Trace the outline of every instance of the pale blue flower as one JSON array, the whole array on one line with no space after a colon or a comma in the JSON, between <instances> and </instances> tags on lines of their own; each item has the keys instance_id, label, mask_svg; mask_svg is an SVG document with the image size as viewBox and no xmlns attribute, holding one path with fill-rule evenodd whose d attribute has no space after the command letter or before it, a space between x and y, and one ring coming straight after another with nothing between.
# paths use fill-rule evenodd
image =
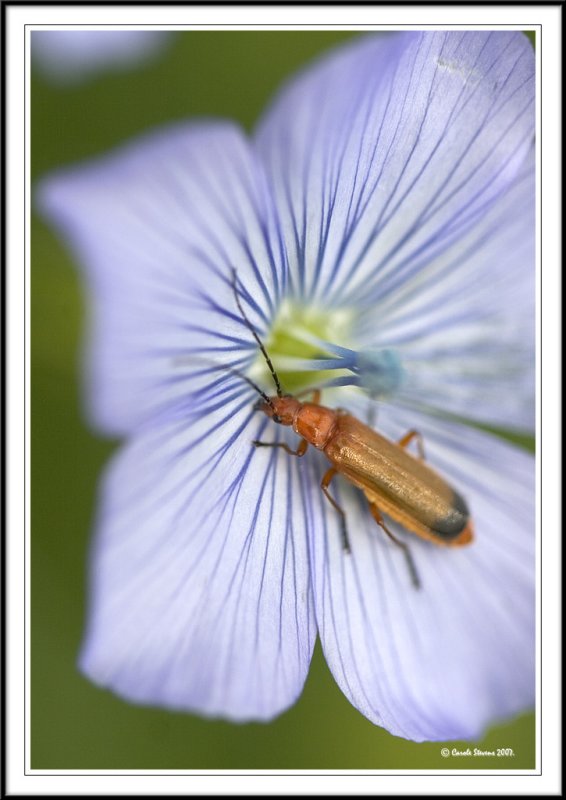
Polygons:
<instances>
[{"instance_id":1,"label":"pale blue flower","mask_svg":"<svg viewBox=\"0 0 566 800\"><path fill-rule=\"evenodd\" d=\"M172 34L168 31L155 30L101 29L96 30L82 29L47 29L31 31L31 55L34 66L49 80L55 83L71 85L78 83L95 74L111 70L120 70L134 67L157 56L169 42Z\"/></svg>"},{"instance_id":2,"label":"pale blue flower","mask_svg":"<svg viewBox=\"0 0 566 800\"><path fill-rule=\"evenodd\" d=\"M91 165L54 176L41 186L40 207L67 237L82 264L93 305L87 352L86 400L97 429L128 438L104 477L92 566L88 626L79 662L86 676L130 701L240 720L269 720L293 704L302 691L317 633L332 672L346 696L366 717L395 735L419 741L475 737L490 723L532 706L535 689L534 462L528 453L459 419L524 429L532 428L534 368L534 56L527 38L516 32L413 32L355 40L299 75L277 96L250 139L229 122L206 120L159 131ZM236 268L244 306L293 391L305 382L325 382L324 404L345 407L363 419L379 404L376 426L394 440L413 427L423 434L428 461L468 500L477 536L470 546L449 549L426 542L391 522L397 536L410 543L423 588L413 589L402 553L372 521L360 492L339 479L331 488L346 511L352 552L342 549L339 520L318 486L328 463L319 451L295 459L278 449L253 449L251 440L286 441L296 448L297 436L254 411L257 395L227 364L274 392L268 372L236 305L231 280Z\"/></svg>"}]
</instances>

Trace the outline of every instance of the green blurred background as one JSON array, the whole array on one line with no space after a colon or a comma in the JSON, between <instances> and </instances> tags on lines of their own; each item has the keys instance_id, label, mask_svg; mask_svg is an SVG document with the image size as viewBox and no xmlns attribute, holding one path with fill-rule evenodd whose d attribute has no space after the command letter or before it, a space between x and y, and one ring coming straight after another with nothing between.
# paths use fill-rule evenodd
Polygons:
<instances>
[{"instance_id":1,"label":"green blurred background","mask_svg":"<svg viewBox=\"0 0 566 800\"><path fill-rule=\"evenodd\" d=\"M368 721L347 701L333 680L318 644L303 694L296 705L271 724L235 724L130 705L84 680L75 667L85 612L85 572L99 476L117 443L101 439L87 429L82 417L79 386L81 332L86 305L70 254L35 214L32 220L32 280L31 285L32 367L31 738L32 769L286 769L533 769L535 765L535 719L532 713L491 729L480 742L470 743L483 749L514 748L514 758L442 758L440 743L417 744L393 737ZM212 115L236 119L250 130L274 90L287 76L322 51L357 34L349 32L322 31L202 32L179 33L161 57L129 71L103 73L77 86L53 87L34 71L31 78L32 181L58 167L99 154L154 126L196 115ZM468 743L449 743L465 751Z\"/></svg>"}]
</instances>

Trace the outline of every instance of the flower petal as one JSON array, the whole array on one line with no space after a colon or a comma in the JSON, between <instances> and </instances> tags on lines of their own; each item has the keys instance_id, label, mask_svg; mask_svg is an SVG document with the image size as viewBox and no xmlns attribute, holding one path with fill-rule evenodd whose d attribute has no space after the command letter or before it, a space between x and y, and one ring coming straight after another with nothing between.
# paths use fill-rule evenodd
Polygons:
<instances>
[{"instance_id":1,"label":"flower petal","mask_svg":"<svg viewBox=\"0 0 566 800\"><path fill-rule=\"evenodd\" d=\"M311 560L317 621L325 655L336 680L351 702L366 716L395 735L418 741L477 738L488 724L529 707L534 701L535 637L533 460L528 454L476 429L397 413L395 418L386 413L385 428L397 439L411 427L418 427L425 436L425 450L430 463L466 498L474 520L475 540L467 547L447 548L423 541L386 518L388 526L410 547L422 586L414 589L402 551L384 535L369 515L363 496L342 481L332 489L346 509L352 554L343 553L335 512L322 496L315 503L325 517L325 525L311 530Z\"/></svg>"},{"instance_id":2,"label":"flower petal","mask_svg":"<svg viewBox=\"0 0 566 800\"><path fill-rule=\"evenodd\" d=\"M52 81L62 84L76 84L91 74L103 70L133 66L150 59L162 51L170 39L172 32L157 30L36 30L31 32L31 55L34 65Z\"/></svg>"},{"instance_id":3,"label":"flower petal","mask_svg":"<svg viewBox=\"0 0 566 800\"><path fill-rule=\"evenodd\" d=\"M272 181L289 257L290 283L294 292L324 306L355 307L357 323L352 342L338 342L354 348L396 348L415 378L406 388L407 400L486 421L521 427L532 426L534 267L534 56L528 39L521 33L475 31L402 34L364 38L318 63L284 90L259 127L256 140ZM508 405L500 400L506 391L518 392Z\"/></svg>"},{"instance_id":4,"label":"flower petal","mask_svg":"<svg viewBox=\"0 0 566 800\"><path fill-rule=\"evenodd\" d=\"M534 151L508 192L467 237L421 274L430 278L415 286L407 284L378 309L385 331L380 334L381 341L394 349L403 365L407 380L394 401L436 409L494 425L529 430L534 430L535 390L535 203ZM366 338L371 341L376 335L368 325Z\"/></svg>"},{"instance_id":5,"label":"flower petal","mask_svg":"<svg viewBox=\"0 0 566 800\"><path fill-rule=\"evenodd\" d=\"M183 124L151 135L98 162L48 178L38 189L39 209L62 230L84 267L94 310L87 354L88 382L85 394L95 424L107 433L128 433L150 416L165 412L185 397L186 389L180 365L195 353L221 364L255 355L256 346L235 304L231 270L236 269L250 317L262 333L285 280L285 265L264 176L242 133L228 122Z\"/></svg>"},{"instance_id":6,"label":"flower petal","mask_svg":"<svg viewBox=\"0 0 566 800\"><path fill-rule=\"evenodd\" d=\"M252 398L243 396L232 375L210 388L205 412L145 429L117 457L104 481L102 507L92 564L90 615L81 658L81 669L97 683L134 702L195 711L236 720L269 719L290 706L300 694L307 673L316 634L308 569L306 526L300 479L294 461L278 450L256 451L250 442L268 420L252 422ZM236 399L218 407L218 400L236 389Z\"/></svg>"}]
</instances>

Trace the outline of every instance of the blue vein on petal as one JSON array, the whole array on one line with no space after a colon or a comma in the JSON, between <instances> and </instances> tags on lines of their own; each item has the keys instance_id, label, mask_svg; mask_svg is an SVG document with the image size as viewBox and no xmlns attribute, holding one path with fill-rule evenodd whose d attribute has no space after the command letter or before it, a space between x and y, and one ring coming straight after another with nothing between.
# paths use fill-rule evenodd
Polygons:
<instances>
[{"instance_id":1,"label":"blue vein on petal","mask_svg":"<svg viewBox=\"0 0 566 800\"><path fill-rule=\"evenodd\" d=\"M477 221L482 219L486 211L493 207L493 198L482 206L476 207L471 215L461 221L459 229L448 225L443 229L435 232L428 239L396 266L395 272L381 279L379 284L369 292L367 286L357 291L357 297L363 297L367 303L371 302L377 297L381 299L385 298L401 285L406 284L412 275L418 271L414 266L411 273L404 273L401 268L406 265L410 265L412 261L422 253L426 253L431 244L438 241L442 243L442 247L435 255L440 254L459 239L463 235L462 228L466 231L471 230ZM397 244L375 268L377 274L411 237L414 232L418 230L416 224ZM489 189L489 184L486 184L467 205ZM356 302L356 295L351 293L348 299L349 302ZM457 219L467 207L463 206L453 220ZM429 253L427 261L433 258Z\"/></svg>"},{"instance_id":2,"label":"blue vein on petal","mask_svg":"<svg viewBox=\"0 0 566 800\"><path fill-rule=\"evenodd\" d=\"M223 600L220 604L218 614L222 613L222 609L226 607L226 602L232 591L238 572L241 572L241 581L243 581L248 562L252 539L256 529L261 502L256 503L251 526L247 534L236 565ZM273 466L274 462L274 454L272 454L270 460L270 464L265 473L263 481L258 493L258 498L265 497L265 490L270 473L274 474ZM233 637L235 632L238 612L239 601L241 597L241 593L239 593L237 602L234 606L234 623L231 627L231 640L229 646L229 652L233 645ZM227 528L229 530L231 526L233 517L237 502L237 498L242 484L238 484L237 492L233 503L231 516ZM240 570L241 562L245 552L244 570ZM222 556L223 547L217 559L216 565L218 564ZM227 656L225 668L228 668L231 659ZM212 623L213 629L218 618L218 615ZM271 515L273 511L273 497L272 495L271 512ZM229 682L225 680L223 684L226 688Z\"/></svg>"},{"instance_id":3,"label":"blue vein on petal","mask_svg":"<svg viewBox=\"0 0 566 800\"><path fill-rule=\"evenodd\" d=\"M329 536L333 533L338 533L337 527L329 533L328 516L328 504L321 492L318 497L318 505L322 515L317 515L317 519L322 518L323 523L322 542L322 588L319 594L322 604L321 613L316 615L322 640L324 646L326 625L331 624L334 632L334 644L341 670L342 678L352 696L354 695L348 676L348 671L345 666L341 647L339 646L340 638L337 626L331 584L331 577L330 560L328 552L329 548ZM316 557L317 547L313 543L313 561ZM311 533L311 540L317 535L313 526ZM356 676L361 686L359 675L356 668ZM330 624L326 617L330 613ZM314 466L312 472L316 475ZM314 572L316 576L316 563Z\"/></svg>"},{"instance_id":4,"label":"blue vein on petal","mask_svg":"<svg viewBox=\"0 0 566 800\"><path fill-rule=\"evenodd\" d=\"M500 221L496 219L487 231L483 234L479 240L471 242L464 252L459 252L440 270L435 273L435 281L440 282L443 276L450 274L457 266L461 266L470 260L487 243L496 232ZM382 315L387 314L398 307L406 305L407 301L422 295L422 286L416 286L409 290L404 291L402 297L392 298L392 302L385 305L386 297L380 297L380 307ZM444 243L440 251L429 253L424 259L413 266L412 274L418 273L429 263L442 253L445 248ZM396 344L414 339L417 334L412 334L404 339L395 339ZM438 299L431 297L429 309L438 304ZM390 287L388 294L389 298L398 286L394 284ZM404 276L400 282L408 286L409 276ZM529 175L525 173L521 178L517 185L528 179ZM452 290L452 296L456 297L456 290ZM410 260L406 259L400 266ZM414 254L409 257L414 258Z\"/></svg>"},{"instance_id":5,"label":"blue vein on petal","mask_svg":"<svg viewBox=\"0 0 566 800\"><path fill-rule=\"evenodd\" d=\"M318 286L322 265L328 241L334 209L338 194L340 183L339 179L348 149L348 144L353 134L352 128L346 121L346 114L340 123L337 119L336 126L332 128L332 135L326 136L326 145L323 149L323 156L324 160L322 174L331 176L323 184L320 231L317 252L317 260L314 270L313 280L310 289L311 297L315 294ZM345 140L340 155L336 158L336 152L329 152L328 144L332 143L335 138ZM362 100L367 88L361 83L356 87L358 102ZM328 207L325 208L326 196L326 190L328 190ZM373 87L374 95L377 91L379 84L378 83ZM359 166L359 158L356 162L356 176ZM366 111L366 121L369 114L369 107ZM338 148L337 142L334 151ZM353 105L357 106L354 100Z\"/></svg>"},{"instance_id":6,"label":"blue vein on petal","mask_svg":"<svg viewBox=\"0 0 566 800\"><path fill-rule=\"evenodd\" d=\"M379 180L387 163L387 158L396 139L401 126L402 112L399 116L396 129L382 164L381 171L375 182L371 192L366 201L362 214L363 214L369 203L375 189L379 184ZM334 266L334 268L327 285L327 289L330 289L338 273L338 269L350 238L357 226L351 226L350 231L344 238L339 252L339 256ZM402 110L404 109L408 99L408 91L412 85L414 72L416 63L416 58L413 62L411 69L411 76L406 89L402 105ZM373 233L372 236L368 241L367 246L373 241ZM382 116L382 128L385 117ZM369 171L371 168L371 161L368 167ZM361 257L360 255L358 262L360 261ZM396 69L394 75L395 75L397 71ZM362 218L359 216L358 220ZM354 265L355 268L356 261Z\"/></svg>"},{"instance_id":7,"label":"blue vein on petal","mask_svg":"<svg viewBox=\"0 0 566 800\"><path fill-rule=\"evenodd\" d=\"M276 263L270 237L265 222L252 193L249 189L248 184L242 176L241 185L245 187L248 200L255 213L255 219L259 226L263 236L264 243L268 252L268 261L277 297L282 289L279 281L280 275L280 271L276 269ZM230 207L235 209L238 214L242 230L246 228L245 221L242 217L240 211L240 205L232 194L230 181L224 187L227 194L232 196L233 200ZM280 264L285 265L284 249L282 240L280 235L278 235L278 241L280 248L279 252ZM265 294L267 290L263 284L262 289L272 312L271 297ZM255 261L248 247L250 260L255 266ZM273 209L271 203L269 209L273 219ZM265 195L267 187L263 187Z\"/></svg>"},{"instance_id":8,"label":"blue vein on petal","mask_svg":"<svg viewBox=\"0 0 566 800\"><path fill-rule=\"evenodd\" d=\"M254 448L250 447L250 451L243 464L229 486L218 498L219 516L222 516L235 491L231 520L232 519L237 499L253 453ZM214 472L217 465L213 465L208 473L196 488L192 490L183 503L177 510L171 522L171 527L174 528L186 514L207 478ZM208 547L209 542L205 541L200 551L192 562L190 568L184 574L184 582L186 582L197 568L200 560ZM249 417L238 429L233 438L238 438L243 428L248 425ZM176 494L181 486L185 486L188 479L184 478L173 490ZM223 546L223 548L230 528L229 524ZM260 430L260 435L263 428L268 421L267 418ZM190 542L190 537L185 543L186 547ZM224 447L223 452L230 448ZM166 497L168 499L171 490ZM177 587L179 591L183 587Z\"/></svg>"},{"instance_id":9,"label":"blue vein on petal","mask_svg":"<svg viewBox=\"0 0 566 800\"><path fill-rule=\"evenodd\" d=\"M204 474L198 470L182 477L174 486L169 488L167 492L156 498L154 502L167 503L182 487L185 492L191 480L199 478L199 483L191 492L187 494L186 501L177 514L185 513L186 509L192 502L199 491L202 483L213 474L217 463L233 445L247 426L254 412L252 410L245 419L217 452L211 456L209 468ZM177 451L164 462L164 467L185 458L193 448L207 439L213 431L223 426L229 419L224 418L206 430L198 437ZM243 408L250 403L247 397L236 409L232 409L232 418ZM251 456L251 451L240 473L240 479L245 472ZM184 418L177 427L181 431L186 428L187 424ZM143 491L140 490L140 502L143 498ZM130 503L136 498L129 498Z\"/></svg>"},{"instance_id":10,"label":"blue vein on petal","mask_svg":"<svg viewBox=\"0 0 566 800\"><path fill-rule=\"evenodd\" d=\"M368 706L379 719L387 718L387 710L390 704L385 698L391 698L392 694L386 690L380 693L383 707L378 710L365 689L364 680L359 671L355 656L356 648L353 643L351 626L347 626L348 630L348 642L351 659L357 677L359 690ZM374 629L373 621L369 619L365 606L359 580L355 550L354 546L350 555L351 560L349 564L358 590L358 598L363 614L366 623L364 627L376 649L376 663L380 665L379 649L372 633ZM342 595L346 616L350 617L349 606L349 594L346 588L345 579L345 571L347 566L340 553L340 568L339 573L342 586ZM370 517L367 507L358 495L357 502L362 504L362 517L365 521L366 533L369 526L374 524ZM335 628L335 635L339 643L343 631L339 633ZM387 676L383 670L382 682L387 684ZM340 488L336 488L336 496L340 503ZM331 598L335 595L330 591ZM327 567L330 571L330 563ZM381 591L381 581L379 585Z\"/></svg>"},{"instance_id":11,"label":"blue vein on petal","mask_svg":"<svg viewBox=\"0 0 566 800\"><path fill-rule=\"evenodd\" d=\"M274 467L277 461L277 452L274 448L269 455L269 465L265 471L264 480L258 492L258 499L252 519L252 523L234 571L233 579L234 583L240 564L245 549L244 565L240 577L240 584L234 609L233 623L230 627L230 637L225 667L225 679L221 685L227 686L229 677L227 672L231 665L231 656L234 646L235 634L242 596L242 589L250 561L253 540L256 532L261 507L264 502L269 502L269 516L268 523L265 527L265 548L261 568L261 577L257 602L257 612L255 616L254 648L256 652L259 635L260 607L265 574L265 570L273 520L275 497L275 486L277 471ZM271 489L269 501L266 501L266 487L271 477ZM253 559L256 569L258 564L260 556L258 551L257 559ZM256 677L261 684L261 670L257 671ZM230 595L232 584L232 580L226 596ZM225 598L221 606L225 605Z\"/></svg>"},{"instance_id":12,"label":"blue vein on petal","mask_svg":"<svg viewBox=\"0 0 566 800\"><path fill-rule=\"evenodd\" d=\"M368 515L366 505L362 498L358 497L361 514L366 517L368 525L366 530L373 562L376 571L376 582L382 599L380 607L384 609L384 615L383 624L389 627L389 641L391 645L390 654L394 664L395 676L403 676L406 667L395 643L394 630L391 626L389 614L387 613L388 599L387 593L384 589L384 581L380 579L379 574L380 569L379 565L380 559L389 561L385 566L398 583L398 590L394 596L398 598L403 598L407 591L412 591L407 574L402 571L400 576L394 564L401 563L402 570L406 566L399 553L395 562L393 546L385 537L374 522ZM371 632L370 637L375 655L374 664L382 664L383 660L381 656L377 639L374 634L375 629L365 601L365 595L362 588L363 582L359 572L356 558L353 562L353 571L357 589L359 604L366 623L367 630ZM391 722L403 716L404 703L397 699L387 676L387 670L381 669L381 677L384 687L381 693L382 698L389 698L389 708L393 707L395 712L389 711ZM411 700L411 708L422 717L426 716L422 709L418 708L417 698L413 696ZM411 687L411 681L405 678L407 687ZM405 586L401 584L404 575L407 582ZM404 727L403 732L409 734L408 730ZM380 558L375 557L379 551ZM421 640L417 633L417 641ZM354 654L355 648L351 649Z\"/></svg>"},{"instance_id":13,"label":"blue vein on petal","mask_svg":"<svg viewBox=\"0 0 566 800\"><path fill-rule=\"evenodd\" d=\"M399 287L407 284L412 276L418 273L422 266L431 261L433 257L438 257L461 238L463 234L461 229L452 230L445 228L434 233L421 245L397 265L395 271L384 277L372 287L359 288L356 293L350 293L346 301L350 303L362 302L369 305L377 300L381 301L392 295ZM483 206L477 207L472 215L462 222L466 232L471 231L477 222L481 220L487 211L493 207L493 201L489 201ZM410 263L422 253L427 253L423 261L413 266L409 272L402 272L402 266L412 265ZM433 242L440 242L441 246L433 255L426 252ZM408 234L395 248L399 249L411 238ZM379 270L387 264L384 259L375 270ZM392 257L395 253L391 251L387 257ZM483 187L482 192L487 190L488 185Z\"/></svg>"},{"instance_id":14,"label":"blue vein on petal","mask_svg":"<svg viewBox=\"0 0 566 800\"><path fill-rule=\"evenodd\" d=\"M207 185L209 196L214 198L216 206L225 223L242 247L248 258L254 272L258 284L271 312L273 311L271 298L247 240L225 213L220 213L220 208L225 212L226 208L219 199L216 191L209 181L204 181L204 175L197 165L194 172L198 175L199 171L204 185ZM214 243L217 251L227 265L232 266L233 261L220 242L211 228L193 204L188 207L187 198L181 191L179 198L185 209L185 213L189 212L193 218L199 220L209 239ZM171 172L170 176L172 188L177 185L175 173ZM231 280L231 275L229 271L227 280ZM214 268L213 262L208 265Z\"/></svg>"},{"instance_id":15,"label":"blue vein on petal","mask_svg":"<svg viewBox=\"0 0 566 800\"><path fill-rule=\"evenodd\" d=\"M238 497L242 487L243 478L246 473L251 456L251 452L244 465L230 486L220 497L218 501L219 510L219 517L223 516L234 493L230 517L221 547L210 575L214 575L223 554L230 531ZM179 596L207 550L209 545L209 540L205 540L201 549L182 578L169 598L171 602ZM185 514L189 503L185 503L175 516L173 523ZM206 593L203 593L200 602L200 609L206 601ZM196 608L194 617L197 621L200 616ZM198 624L192 633L193 637L198 633ZM181 649L177 651L176 657L180 659ZM202 669L203 680L205 680L206 671ZM172 669L174 662L170 662L169 669ZM219 609L222 610L224 604L220 604Z\"/></svg>"},{"instance_id":16,"label":"blue vein on petal","mask_svg":"<svg viewBox=\"0 0 566 800\"><path fill-rule=\"evenodd\" d=\"M480 130L479 128L478 130L477 130L475 135L477 136ZM460 187L459 185L458 189L461 188L462 184L460 184ZM470 102L470 100L469 98L467 102ZM368 201L369 203L369 199L368 197ZM383 267L383 263L382 261L382 265ZM518 89L514 90L517 91L517 90ZM437 145L438 147L438 142ZM454 169L456 168L455 166ZM443 188L442 186L441 189ZM414 65L413 66L414 68ZM488 113L489 113L489 112L488 111ZM439 139L439 141L440 141L440 140ZM472 141L473 141L473 140L472 139ZM434 152L434 151L433 150L433 152ZM426 164L425 165L426 167ZM446 202L446 201L445 200L445 202ZM437 208L437 210L438 210L438 209ZM429 216L430 216L430 215L429 214Z\"/></svg>"},{"instance_id":17,"label":"blue vein on petal","mask_svg":"<svg viewBox=\"0 0 566 800\"><path fill-rule=\"evenodd\" d=\"M189 204L188 198L180 191L175 193L185 214L190 212L191 217L198 222L206 233L208 242L213 245L218 255L228 267L224 270L218 269L215 259L211 258L201 248L191 245L171 224L163 228L163 233L167 241L178 243L181 252L188 252L198 257L204 265L227 283L231 284L231 268L233 264L233 260L217 237L212 229L193 204ZM221 211L221 206L218 206L219 213L243 249L254 272L256 279L267 302L269 310L268 315L252 300L256 309L263 317L265 321L271 318L273 312L272 299L265 285L258 265L253 256L248 242L232 224ZM138 206L136 213L140 220L152 223L152 227L156 228L157 220L150 216L150 209L146 213ZM177 188L176 176L172 174L168 176L171 190ZM271 264L272 271L275 265Z\"/></svg>"},{"instance_id":18,"label":"blue vein on petal","mask_svg":"<svg viewBox=\"0 0 566 800\"><path fill-rule=\"evenodd\" d=\"M415 136L413 147L409 154L387 201L381 210L379 218L373 227L371 234L349 271L343 279L343 284L348 284L351 280L370 246L382 227L382 219L399 186L405 172L411 160L411 156L419 141L419 137L428 115L430 105L430 101L435 75L433 74L429 88L429 101L425 105L426 110L421 120L420 126ZM413 86L413 80L418 58L417 53L411 67L411 75L406 87L401 113L399 115L395 132L383 161L380 174L374 183L372 190L366 201L362 214L365 212L378 185L380 178L387 163L387 159L400 130L404 111L409 99L409 92ZM335 266L335 273L338 271L339 261ZM432 46L432 40L429 40L429 52ZM407 196L408 190L397 206ZM442 139L442 135L437 143L436 148ZM424 169L425 164L421 170L421 174ZM375 267L377 272L380 267ZM410 188L414 186L415 180ZM389 219L394 215L390 214Z\"/></svg>"}]
</instances>

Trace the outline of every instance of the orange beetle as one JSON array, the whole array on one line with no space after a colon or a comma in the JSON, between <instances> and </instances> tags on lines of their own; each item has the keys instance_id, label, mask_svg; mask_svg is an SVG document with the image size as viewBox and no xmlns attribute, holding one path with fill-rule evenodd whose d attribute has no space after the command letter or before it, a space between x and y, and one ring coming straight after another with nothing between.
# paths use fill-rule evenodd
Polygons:
<instances>
[{"instance_id":1,"label":"orange beetle","mask_svg":"<svg viewBox=\"0 0 566 800\"><path fill-rule=\"evenodd\" d=\"M255 447L280 447L293 456L302 457L310 444L322 451L331 463L321 482L322 491L339 514L342 522L342 537L344 549L350 551L345 512L331 495L328 488L334 476L338 473L363 492L368 502L370 512L377 523L404 552L413 583L417 588L421 583L407 544L399 540L387 527L382 516L383 512L420 537L440 545L459 546L469 544L473 539L473 527L466 502L446 481L425 463L422 439L417 431L410 431L397 443L390 441L349 413L320 405L320 390L314 390L312 402L301 402L297 397L283 393L279 379L264 346L245 313L239 298L234 272L234 293L242 317L259 345L273 378L277 394L270 397L247 378L244 379L263 397L257 407L276 423L291 427L302 438L295 451L285 443L252 442ZM414 437L418 440L420 458L415 458L404 449Z\"/></svg>"}]
</instances>

